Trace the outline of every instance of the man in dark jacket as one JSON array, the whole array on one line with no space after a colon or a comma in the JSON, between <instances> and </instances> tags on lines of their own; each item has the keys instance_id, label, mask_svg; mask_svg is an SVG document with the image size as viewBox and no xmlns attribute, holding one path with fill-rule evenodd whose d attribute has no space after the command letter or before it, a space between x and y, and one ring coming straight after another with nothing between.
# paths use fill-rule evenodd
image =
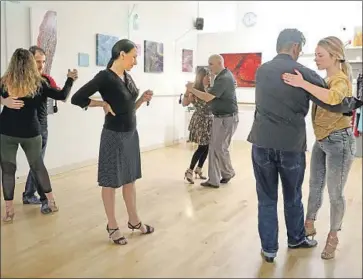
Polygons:
<instances>
[{"instance_id":1,"label":"man in dark jacket","mask_svg":"<svg viewBox=\"0 0 363 279\"><path fill-rule=\"evenodd\" d=\"M258 226L262 247L262 253L266 261L272 262L276 255L278 248L278 222L277 211L278 189L278 176L280 175L283 190L285 222L286 223L289 248L309 248L317 246L317 241L306 239L304 225L304 210L302 202L302 193L301 189L304 178L306 163L305 155L306 147L306 134L305 117L308 113L310 100L327 110L335 112L347 113L355 108L357 99L347 97L341 104L334 106L327 105L300 88L290 86L284 83L281 77L283 73L294 73L295 68L301 72L305 80L318 86L327 88L326 83L318 74L296 62L305 43L305 39L302 33L295 29L285 29L279 35L276 48L278 55L272 60L261 65L256 74L256 83L255 100L256 106L254 122L247 140L252 143L252 159L256 182L258 201Z\"/></svg>"}]
</instances>

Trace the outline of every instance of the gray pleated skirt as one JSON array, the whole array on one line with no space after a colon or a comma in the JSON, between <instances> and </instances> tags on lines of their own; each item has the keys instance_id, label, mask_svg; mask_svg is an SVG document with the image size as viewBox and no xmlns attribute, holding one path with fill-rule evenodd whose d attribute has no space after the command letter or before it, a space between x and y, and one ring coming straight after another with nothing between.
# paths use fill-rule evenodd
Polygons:
<instances>
[{"instance_id":1,"label":"gray pleated skirt","mask_svg":"<svg viewBox=\"0 0 363 279\"><path fill-rule=\"evenodd\" d=\"M141 163L139 141L139 136L137 130L128 132L116 132L104 128L102 131L100 144L98 166L98 182L99 186L105 187L118 188L126 184L131 183L141 178Z\"/></svg>"}]
</instances>

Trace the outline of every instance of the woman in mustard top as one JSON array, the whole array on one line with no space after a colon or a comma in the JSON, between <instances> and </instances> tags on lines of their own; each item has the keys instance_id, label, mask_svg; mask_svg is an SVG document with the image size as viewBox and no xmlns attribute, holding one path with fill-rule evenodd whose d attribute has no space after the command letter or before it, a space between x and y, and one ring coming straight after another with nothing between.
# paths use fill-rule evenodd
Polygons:
<instances>
[{"instance_id":1,"label":"woman in mustard top","mask_svg":"<svg viewBox=\"0 0 363 279\"><path fill-rule=\"evenodd\" d=\"M323 192L326 181L327 183L330 201L330 231L328 235L325 247L321 255L322 259L329 259L334 258L336 248L338 244L337 232L341 230L342 223L345 210L345 200L343 192L352 163L354 159L356 150L355 141L351 126L351 117L345 116L339 113L333 113L313 105L312 114L313 127L316 139L311 155L310 178L309 184L310 188L305 228L307 236L313 236L317 233L314 224L318 211L322 204ZM305 81L299 72L295 75L287 73L283 75L284 82L295 87L300 87L307 91L325 103L333 105L339 104L344 97L352 96L351 71L350 65L346 62L345 58L344 45L340 39L330 36L319 41L315 53L315 60L319 70L326 70L327 76L326 80L329 89L322 88Z\"/></svg>"}]
</instances>

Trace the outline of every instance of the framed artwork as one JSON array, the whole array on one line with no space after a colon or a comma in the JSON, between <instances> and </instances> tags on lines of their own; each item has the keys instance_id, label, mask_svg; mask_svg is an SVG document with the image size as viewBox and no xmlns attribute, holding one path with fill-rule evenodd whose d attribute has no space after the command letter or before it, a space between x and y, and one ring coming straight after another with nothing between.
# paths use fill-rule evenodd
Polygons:
<instances>
[{"instance_id":1,"label":"framed artwork","mask_svg":"<svg viewBox=\"0 0 363 279\"><path fill-rule=\"evenodd\" d=\"M183 49L182 52L182 72L192 72L193 70L193 50Z\"/></svg>"},{"instance_id":2,"label":"framed artwork","mask_svg":"<svg viewBox=\"0 0 363 279\"><path fill-rule=\"evenodd\" d=\"M30 10L30 19L31 41L31 45L36 45L41 48L45 51L46 59L45 66L43 72L44 74L51 75L52 65L55 58L57 46L57 11L31 7ZM48 98L48 114L53 114L54 110L55 100Z\"/></svg>"},{"instance_id":3,"label":"framed artwork","mask_svg":"<svg viewBox=\"0 0 363 279\"><path fill-rule=\"evenodd\" d=\"M85 53L78 53L78 66L83 67L89 67L89 54Z\"/></svg>"},{"instance_id":4,"label":"framed artwork","mask_svg":"<svg viewBox=\"0 0 363 279\"><path fill-rule=\"evenodd\" d=\"M145 40L144 43L144 72L151 73L162 73L164 68L164 54L163 43L161 43L150 41Z\"/></svg>"},{"instance_id":5,"label":"framed artwork","mask_svg":"<svg viewBox=\"0 0 363 279\"><path fill-rule=\"evenodd\" d=\"M237 82L237 87L255 87L255 77L257 69L261 65L262 61L262 53L233 53L229 54L221 54L224 60L225 67L229 69L233 74Z\"/></svg>"},{"instance_id":6,"label":"framed artwork","mask_svg":"<svg viewBox=\"0 0 363 279\"><path fill-rule=\"evenodd\" d=\"M119 41L118 37L101 34L96 34L96 65L99 66L107 66L108 63L111 57L111 54L112 48L117 41Z\"/></svg>"}]
</instances>

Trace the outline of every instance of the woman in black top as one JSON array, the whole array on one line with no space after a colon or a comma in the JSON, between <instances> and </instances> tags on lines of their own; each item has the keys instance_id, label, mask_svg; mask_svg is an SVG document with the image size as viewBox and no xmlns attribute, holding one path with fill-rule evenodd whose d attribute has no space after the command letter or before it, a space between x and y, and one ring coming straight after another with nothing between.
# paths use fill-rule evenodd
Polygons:
<instances>
[{"instance_id":1,"label":"woman in black top","mask_svg":"<svg viewBox=\"0 0 363 279\"><path fill-rule=\"evenodd\" d=\"M127 208L129 220L128 227L133 230L138 229L144 234L148 234L153 232L154 228L141 222L137 213L136 204L136 200L135 181L141 177L141 164L140 159L139 136L136 127L136 111L143 103L151 100L152 95L152 91L148 90L144 92L141 98L137 99L139 92L132 78L126 71L131 70L133 66L137 64L137 50L135 44L129 40L125 39L119 41L113 46L110 61L107 66L107 69L100 71L95 77L76 92L71 99L72 104L76 105L82 108L95 107L103 107L106 114L100 142L98 169L98 182L102 189L102 197L106 214L108 219L107 230L111 239L117 244L122 245L127 244L127 239L121 235L115 216L115 189L122 187L124 200ZM104 101L91 100L89 97L99 91Z\"/></svg>"},{"instance_id":2,"label":"woman in black top","mask_svg":"<svg viewBox=\"0 0 363 279\"><path fill-rule=\"evenodd\" d=\"M52 89L38 71L34 57L27 49L17 49L12 56L10 63L6 72L1 80L0 96L4 107L0 115L0 160L2 171L2 184L5 203L6 207L5 214L3 218L3 222L12 222L14 215L13 200L15 184L16 157L19 144L25 152L30 167L37 177L39 183L47 197L49 208L54 212L59 211L55 203L48 173L44 165L41 155L41 146L42 142L40 132L40 126L37 115L37 110L41 105L44 99L48 97L59 100L65 100L69 94L73 81L69 76L63 90Z\"/></svg>"}]
</instances>

